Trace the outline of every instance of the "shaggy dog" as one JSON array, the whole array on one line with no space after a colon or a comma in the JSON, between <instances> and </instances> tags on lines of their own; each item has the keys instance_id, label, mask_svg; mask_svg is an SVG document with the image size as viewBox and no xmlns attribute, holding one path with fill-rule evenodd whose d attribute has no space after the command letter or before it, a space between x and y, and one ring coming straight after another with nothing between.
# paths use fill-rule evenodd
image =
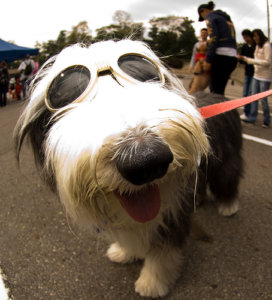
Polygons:
<instances>
[{"instance_id":1,"label":"shaggy dog","mask_svg":"<svg viewBox=\"0 0 272 300\"><path fill-rule=\"evenodd\" d=\"M143 296L157 297L166 295L179 276L182 260L181 246L190 229L190 215L195 205L197 194L204 196L207 184L219 203L219 212L224 215L231 215L239 210L236 197L241 170L241 131L239 117L236 112L231 112L205 122L196 107L220 101L216 95L199 94L196 100L186 92L179 80L173 77L149 48L140 42L126 40L118 42L108 41L94 44L87 49L77 45L66 48L58 55L50 59L41 69L32 84L29 102L18 122L15 132L18 157L24 138L28 136L32 145L36 159L47 182L56 191L70 216L78 223L101 231L111 239L112 243L106 254L112 262L129 263L137 259L144 259L144 264L139 277L135 284L135 291Z\"/></svg>"}]
</instances>

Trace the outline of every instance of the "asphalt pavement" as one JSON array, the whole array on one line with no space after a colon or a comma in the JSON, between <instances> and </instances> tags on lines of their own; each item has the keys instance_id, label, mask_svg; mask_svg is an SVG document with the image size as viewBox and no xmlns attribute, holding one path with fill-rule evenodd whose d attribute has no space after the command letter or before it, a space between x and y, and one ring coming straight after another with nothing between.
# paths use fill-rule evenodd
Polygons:
<instances>
[{"instance_id":1,"label":"asphalt pavement","mask_svg":"<svg viewBox=\"0 0 272 300\"><path fill-rule=\"evenodd\" d=\"M143 299L134 292L134 283L140 272L142 261L129 265L120 265L112 263L104 256L108 245L97 233L96 237L87 232L79 230L76 226L70 223L62 206L57 198L41 181L37 172L30 149L25 145L22 152L20 170L16 162L12 140L13 128L24 105L22 101L9 100L8 106L0 109L0 267L4 275L5 283L10 292L11 298L17 300L47 299L62 300L91 300L95 299L130 300ZM198 208L194 217L211 239L204 239L196 234L190 237L183 248L184 262L180 278L171 293L162 299L172 300L217 299L240 299L259 300L272 299L272 162L272 147L252 141L244 140L243 155L245 162L245 173L240 186L239 200L241 204L238 214L230 218L220 217L212 203ZM255 127L243 123L243 132L249 135L272 141L272 128L261 129L262 115L260 113ZM242 96L242 86L228 84L226 95L234 98ZM186 87L190 79L187 75L183 80Z\"/></svg>"}]
</instances>

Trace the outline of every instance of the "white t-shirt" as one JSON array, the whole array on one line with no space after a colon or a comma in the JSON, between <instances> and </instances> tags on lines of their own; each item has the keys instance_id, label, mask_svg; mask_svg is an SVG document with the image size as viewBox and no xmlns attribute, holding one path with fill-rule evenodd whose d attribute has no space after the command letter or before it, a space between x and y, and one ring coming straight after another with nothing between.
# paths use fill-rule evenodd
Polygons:
<instances>
[{"instance_id":1,"label":"white t-shirt","mask_svg":"<svg viewBox=\"0 0 272 300\"><path fill-rule=\"evenodd\" d=\"M272 51L270 43L267 41L263 46L261 49L257 44L256 46L254 54L254 58L246 58L246 62L249 64L253 64L254 66L254 78L258 80L267 81L272 81Z\"/></svg>"},{"instance_id":2,"label":"white t-shirt","mask_svg":"<svg viewBox=\"0 0 272 300\"><path fill-rule=\"evenodd\" d=\"M22 80L26 79L27 80L31 79L31 78L33 75L33 73L36 67L34 62L33 60L29 58L29 59L24 60L20 65L18 69L21 73L21 75L20 79ZM24 71L27 65L27 64L31 64L32 70L31 74L27 75L24 74Z\"/></svg>"}]
</instances>

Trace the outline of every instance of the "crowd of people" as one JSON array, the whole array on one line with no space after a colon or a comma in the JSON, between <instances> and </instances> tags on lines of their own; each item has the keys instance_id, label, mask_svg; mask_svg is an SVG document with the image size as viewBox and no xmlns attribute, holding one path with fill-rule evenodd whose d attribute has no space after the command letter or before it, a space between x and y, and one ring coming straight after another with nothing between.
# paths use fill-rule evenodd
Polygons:
<instances>
[{"instance_id":1,"label":"crowd of people","mask_svg":"<svg viewBox=\"0 0 272 300\"><path fill-rule=\"evenodd\" d=\"M251 32L251 37L253 40L253 47L255 47L254 53L253 57L246 55L241 55L237 57L248 65L253 65L254 69L253 74L250 81L251 82L250 86L251 92L250 94L254 94L265 91L269 90L271 84L272 78L272 59L271 46L268 39L260 29L256 29ZM257 118L258 112L258 100L250 104L249 108L245 108L245 113L240 117L243 121L254 124ZM261 100L263 111L263 127L265 128L269 127L270 123L270 111L268 103L267 98L262 98Z\"/></svg>"},{"instance_id":2,"label":"crowd of people","mask_svg":"<svg viewBox=\"0 0 272 300\"><path fill-rule=\"evenodd\" d=\"M9 86L9 74L6 62L4 61L0 63L0 107L6 106L7 102L7 94Z\"/></svg>"},{"instance_id":3,"label":"crowd of people","mask_svg":"<svg viewBox=\"0 0 272 300\"><path fill-rule=\"evenodd\" d=\"M201 4L198 8L199 20L200 22L205 20L207 28L201 29L200 36L200 41L195 45L190 64L190 70L195 74L189 91L191 94L204 89L209 86L210 92L224 95L227 83L238 62L245 63L245 71L243 95L244 97L268 90L270 89L272 78L272 52L271 45L262 30L258 29L251 31L248 29L243 30L242 35L245 42L239 55L237 52L237 46L236 41L235 28L230 16L227 13L220 10L214 10L215 4L211 1L205 4ZM240 116L242 121L254 124L257 118L258 112L258 101L249 104L244 107L244 113ZM262 127L266 128L270 126L270 111L267 98L262 98L261 100L263 111L263 122ZM203 52L204 46L206 44L206 51Z\"/></svg>"},{"instance_id":4,"label":"crowd of people","mask_svg":"<svg viewBox=\"0 0 272 300\"><path fill-rule=\"evenodd\" d=\"M16 72L11 77L8 71L7 63L3 60L0 64L0 107L3 107L7 105L7 94L10 93L12 98L18 100L25 99L26 97L27 86L33 77L37 72L39 68L39 64L32 59L29 55L27 55L20 64Z\"/></svg>"}]
</instances>

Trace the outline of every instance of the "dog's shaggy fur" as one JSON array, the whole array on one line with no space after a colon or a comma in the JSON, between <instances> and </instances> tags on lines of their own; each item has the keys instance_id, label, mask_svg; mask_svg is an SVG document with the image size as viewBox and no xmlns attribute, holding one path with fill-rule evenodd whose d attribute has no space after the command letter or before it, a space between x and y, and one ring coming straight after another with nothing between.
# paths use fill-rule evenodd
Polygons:
<instances>
[{"instance_id":1,"label":"dog's shaggy fur","mask_svg":"<svg viewBox=\"0 0 272 300\"><path fill-rule=\"evenodd\" d=\"M182 260L181 246L190 228L190 215L195 204L197 192L204 197L207 184L219 203L219 212L225 215L231 215L239 209L236 197L242 168L241 151L241 133L239 117L236 112L231 112L204 122L196 107L220 101L216 95L198 94L196 100L187 93L180 82L170 74L151 50L141 43L126 40L118 42L111 41L94 44L88 49L77 45L68 48L45 64L33 83L29 102L18 122L15 132L18 157L25 136L29 137L38 163L46 180L57 193L69 214L77 223L99 229L113 241L106 254L110 260L119 263L128 263L138 259L144 259L144 266L135 285L136 292L143 296L157 297L166 295L178 277ZM98 66L107 66L112 57L119 57L126 53L138 53L150 58L157 63L165 78L165 83L149 82L121 86L110 73L99 76L95 88L95 93L87 93L81 102L70 104L54 112L49 112L44 100L47 88L55 76L71 65Z\"/></svg>"}]
</instances>

